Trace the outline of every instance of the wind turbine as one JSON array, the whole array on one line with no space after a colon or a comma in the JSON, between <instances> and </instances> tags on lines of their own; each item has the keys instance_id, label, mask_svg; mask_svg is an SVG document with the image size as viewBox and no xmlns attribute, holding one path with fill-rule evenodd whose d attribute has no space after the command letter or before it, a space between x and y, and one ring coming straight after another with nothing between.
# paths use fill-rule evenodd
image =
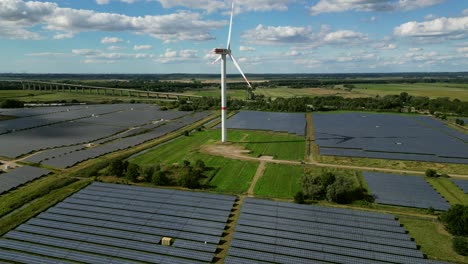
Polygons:
<instances>
[{"instance_id":1,"label":"wind turbine","mask_svg":"<svg viewBox=\"0 0 468 264\"><path fill-rule=\"evenodd\" d=\"M231 49L231 40L232 30L234 11L234 2L232 2L231 16L230 21L229 31L227 45L227 49L220 48L216 48L212 51L215 54L221 55L212 63L214 64L221 60L221 116L222 120L221 124L222 134L222 143L225 143L227 140L226 115L227 117L227 102L226 79L226 60L228 56L232 61L243 77L247 84L250 90L252 87L236 60L232 54Z\"/></svg>"}]
</instances>

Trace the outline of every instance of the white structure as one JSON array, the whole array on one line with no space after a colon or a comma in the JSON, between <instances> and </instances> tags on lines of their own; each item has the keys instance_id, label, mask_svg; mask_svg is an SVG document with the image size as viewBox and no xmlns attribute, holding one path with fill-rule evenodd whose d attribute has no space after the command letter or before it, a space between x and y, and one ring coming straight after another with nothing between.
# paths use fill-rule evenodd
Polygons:
<instances>
[{"instance_id":1,"label":"white structure","mask_svg":"<svg viewBox=\"0 0 468 264\"><path fill-rule=\"evenodd\" d=\"M250 83L244 74L236 60L232 54L231 49L231 39L232 29L234 10L234 1L232 4L231 16L227 46L226 50L222 48L217 48L213 50L213 53L220 55L213 64L218 62L220 60L222 61L221 66L221 106L222 116L221 114L222 122L221 126L222 130L222 143L225 143L227 140L226 115L227 117L227 102L226 79L226 59L228 55L230 57L234 64L241 74L246 82L249 88L252 89L252 87Z\"/></svg>"}]
</instances>

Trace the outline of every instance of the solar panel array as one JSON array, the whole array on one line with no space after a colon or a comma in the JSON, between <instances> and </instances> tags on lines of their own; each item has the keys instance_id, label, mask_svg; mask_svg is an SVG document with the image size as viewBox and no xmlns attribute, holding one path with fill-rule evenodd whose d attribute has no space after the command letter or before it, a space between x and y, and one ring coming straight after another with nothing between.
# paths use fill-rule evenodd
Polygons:
<instances>
[{"instance_id":1,"label":"solar panel array","mask_svg":"<svg viewBox=\"0 0 468 264\"><path fill-rule=\"evenodd\" d=\"M91 148L78 149L78 150L66 153L58 152L56 156L49 157L45 160L39 161L40 163L59 168L65 168L70 167L78 163L104 155L117 151L125 149L139 145L151 140L158 138L201 120L209 115L209 113L200 112L189 116L186 116L176 121L164 124L157 127L146 133L128 137L121 138L117 140ZM35 160L35 156L31 156L31 160ZM45 154L40 153L39 155L44 156Z\"/></svg>"},{"instance_id":2,"label":"solar panel array","mask_svg":"<svg viewBox=\"0 0 468 264\"><path fill-rule=\"evenodd\" d=\"M397 220L391 215L345 209L331 208L247 198L244 202L241 213L225 263L359 263L429 263Z\"/></svg>"},{"instance_id":3,"label":"solar panel array","mask_svg":"<svg viewBox=\"0 0 468 264\"><path fill-rule=\"evenodd\" d=\"M464 180L452 179L452 182L462 190L463 190L466 195L468 192L468 180Z\"/></svg>"},{"instance_id":4,"label":"solar panel array","mask_svg":"<svg viewBox=\"0 0 468 264\"><path fill-rule=\"evenodd\" d=\"M236 129L268 130L278 132L285 132L298 135L303 136L305 135L306 123L305 114L301 113L286 113L270 112L248 111L240 111L240 112L227 120L227 128Z\"/></svg>"},{"instance_id":5,"label":"solar panel array","mask_svg":"<svg viewBox=\"0 0 468 264\"><path fill-rule=\"evenodd\" d=\"M71 146L92 142L102 143L103 142L127 136L135 135L148 129L152 129L160 125L154 123L163 120L174 120L190 114L190 112L170 111L158 111L159 107L152 105L128 104L82 106L61 111L56 110L49 112L42 113L42 108L33 109L38 111L37 115L32 115L33 110L29 108L27 112L30 116L0 122L0 156L10 157L12 158L27 154L32 152L41 150ZM125 134L119 135L130 128L142 126L141 130L131 131ZM6 133L1 134L2 131Z\"/></svg>"},{"instance_id":6,"label":"solar panel array","mask_svg":"<svg viewBox=\"0 0 468 264\"><path fill-rule=\"evenodd\" d=\"M87 263L205 263L212 262L236 197L223 195L172 190L99 183L94 183L3 236L0 240L0 261L14 261L18 263L68 263L72 262ZM170 237L175 239L171 247L160 245L162 237Z\"/></svg>"},{"instance_id":7,"label":"solar panel array","mask_svg":"<svg viewBox=\"0 0 468 264\"><path fill-rule=\"evenodd\" d=\"M320 146L320 155L357 157L387 159L426 161L435 162L468 164L468 140L466 135L449 127L439 120L423 116L407 116L391 114L348 113L314 114L314 123L316 143Z\"/></svg>"},{"instance_id":8,"label":"solar panel array","mask_svg":"<svg viewBox=\"0 0 468 264\"><path fill-rule=\"evenodd\" d=\"M40 168L28 166L22 166L24 167L19 167L8 172L0 174L0 194L4 192L8 191L21 185L50 173L48 170Z\"/></svg>"},{"instance_id":9,"label":"solar panel array","mask_svg":"<svg viewBox=\"0 0 468 264\"><path fill-rule=\"evenodd\" d=\"M421 208L429 208L431 207L437 210L447 210L450 208L450 204L438 193L431 186L423 177L409 176L371 172L363 172L363 176L367 183L371 192L374 196L377 203L382 204Z\"/></svg>"}]
</instances>

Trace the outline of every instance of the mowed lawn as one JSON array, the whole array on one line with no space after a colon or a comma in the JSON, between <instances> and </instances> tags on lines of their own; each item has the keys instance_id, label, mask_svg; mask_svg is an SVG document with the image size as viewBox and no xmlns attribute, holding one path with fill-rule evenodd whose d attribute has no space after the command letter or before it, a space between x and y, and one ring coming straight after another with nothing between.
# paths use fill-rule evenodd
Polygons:
<instances>
[{"instance_id":1,"label":"mowed lawn","mask_svg":"<svg viewBox=\"0 0 468 264\"><path fill-rule=\"evenodd\" d=\"M274 198L292 199L297 192L301 190L301 179L304 173L304 170L302 166L295 166L279 164L273 164L269 163L271 164L267 164L264 174L259 180L256 185L254 191L254 195L258 196Z\"/></svg>"},{"instance_id":2,"label":"mowed lawn","mask_svg":"<svg viewBox=\"0 0 468 264\"><path fill-rule=\"evenodd\" d=\"M464 205L468 205L468 196L449 179L447 178L427 178L426 180L452 205L460 204Z\"/></svg>"},{"instance_id":3,"label":"mowed lawn","mask_svg":"<svg viewBox=\"0 0 468 264\"><path fill-rule=\"evenodd\" d=\"M251 155L256 157L264 155L265 156L272 156L276 159L285 160L304 160L305 156L306 141L304 137L291 134L267 132L245 131L238 131L244 134L243 135L242 140L237 142L233 140L233 142L238 143L245 147L247 149L252 151Z\"/></svg>"}]
</instances>

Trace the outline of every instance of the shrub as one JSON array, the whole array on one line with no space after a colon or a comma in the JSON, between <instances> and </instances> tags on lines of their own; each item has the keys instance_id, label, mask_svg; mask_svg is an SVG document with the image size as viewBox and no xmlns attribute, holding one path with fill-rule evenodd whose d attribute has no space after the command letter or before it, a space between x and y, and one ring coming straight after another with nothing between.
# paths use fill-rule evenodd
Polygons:
<instances>
[{"instance_id":1,"label":"shrub","mask_svg":"<svg viewBox=\"0 0 468 264\"><path fill-rule=\"evenodd\" d=\"M136 164L133 163L129 164L125 175L128 180L135 182L140 175L140 167Z\"/></svg>"},{"instance_id":2,"label":"shrub","mask_svg":"<svg viewBox=\"0 0 468 264\"><path fill-rule=\"evenodd\" d=\"M437 177L437 171L432 169L427 169L425 173L426 177Z\"/></svg>"},{"instance_id":3,"label":"shrub","mask_svg":"<svg viewBox=\"0 0 468 264\"><path fill-rule=\"evenodd\" d=\"M0 103L0 108L23 108L24 106L24 102L17 100L12 99L8 99Z\"/></svg>"},{"instance_id":4,"label":"shrub","mask_svg":"<svg viewBox=\"0 0 468 264\"><path fill-rule=\"evenodd\" d=\"M452 246L453 246L454 251L463 256L467 256L468 254L468 238L464 237L456 236L458 237L454 237Z\"/></svg>"},{"instance_id":5,"label":"shrub","mask_svg":"<svg viewBox=\"0 0 468 264\"><path fill-rule=\"evenodd\" d=\"M114 176L121 177L125 174L126 166L125 168L126 163L125 163L120 159L116 159L111 161L108 169L108 173Z\"/></svg>"},{"instance_id":6,"label":"shrub","mask_svg":"<svg viewBox=\"0 0 468 264\"><path fill-rule=\"evenodd\" d=\"M152 178L151 182L156 185L161 186L165 186L170 185L170 179L167 177L166 172L165 172L161 170L156 170L153 175Z\"/></svg>"},{"instance_id":7,"label":"shrub","mask_svg":"<svg viewBox=\"0 0 468 264\"><path fill-rule=\"evenodd\" d=\"M468 236L468 206L461 205L457 204L459 205L452 206L448 211L441 215L440 219L444 222L447 230L452 234L456 236Z\"/></svg>"},{"instance_id":8,"label":"shrub","mask_svg":"<svg viewBox=\"0 0 468 264\"><path fill-rule=\"evenodd\" d=\"M294 200L296 203L303 204L305 199L304 194L302 191L299 191L295 194L294 199Z\"/></svg>"},{"instance_id":9,"label":"shrub","mask_svg":"<svg viewBox=\"0 0 468 264\"><path fill-rule=\"evenodd\" d=\"M347 177L342 176L336 178L335 182L327 187L327 192L326 197L328 201L339 203L349 203L353 201L354 199L355 201L354 196L357 190L357 185L356 187L353 181L353 180Z\"/></svg>"}]
</instances>

